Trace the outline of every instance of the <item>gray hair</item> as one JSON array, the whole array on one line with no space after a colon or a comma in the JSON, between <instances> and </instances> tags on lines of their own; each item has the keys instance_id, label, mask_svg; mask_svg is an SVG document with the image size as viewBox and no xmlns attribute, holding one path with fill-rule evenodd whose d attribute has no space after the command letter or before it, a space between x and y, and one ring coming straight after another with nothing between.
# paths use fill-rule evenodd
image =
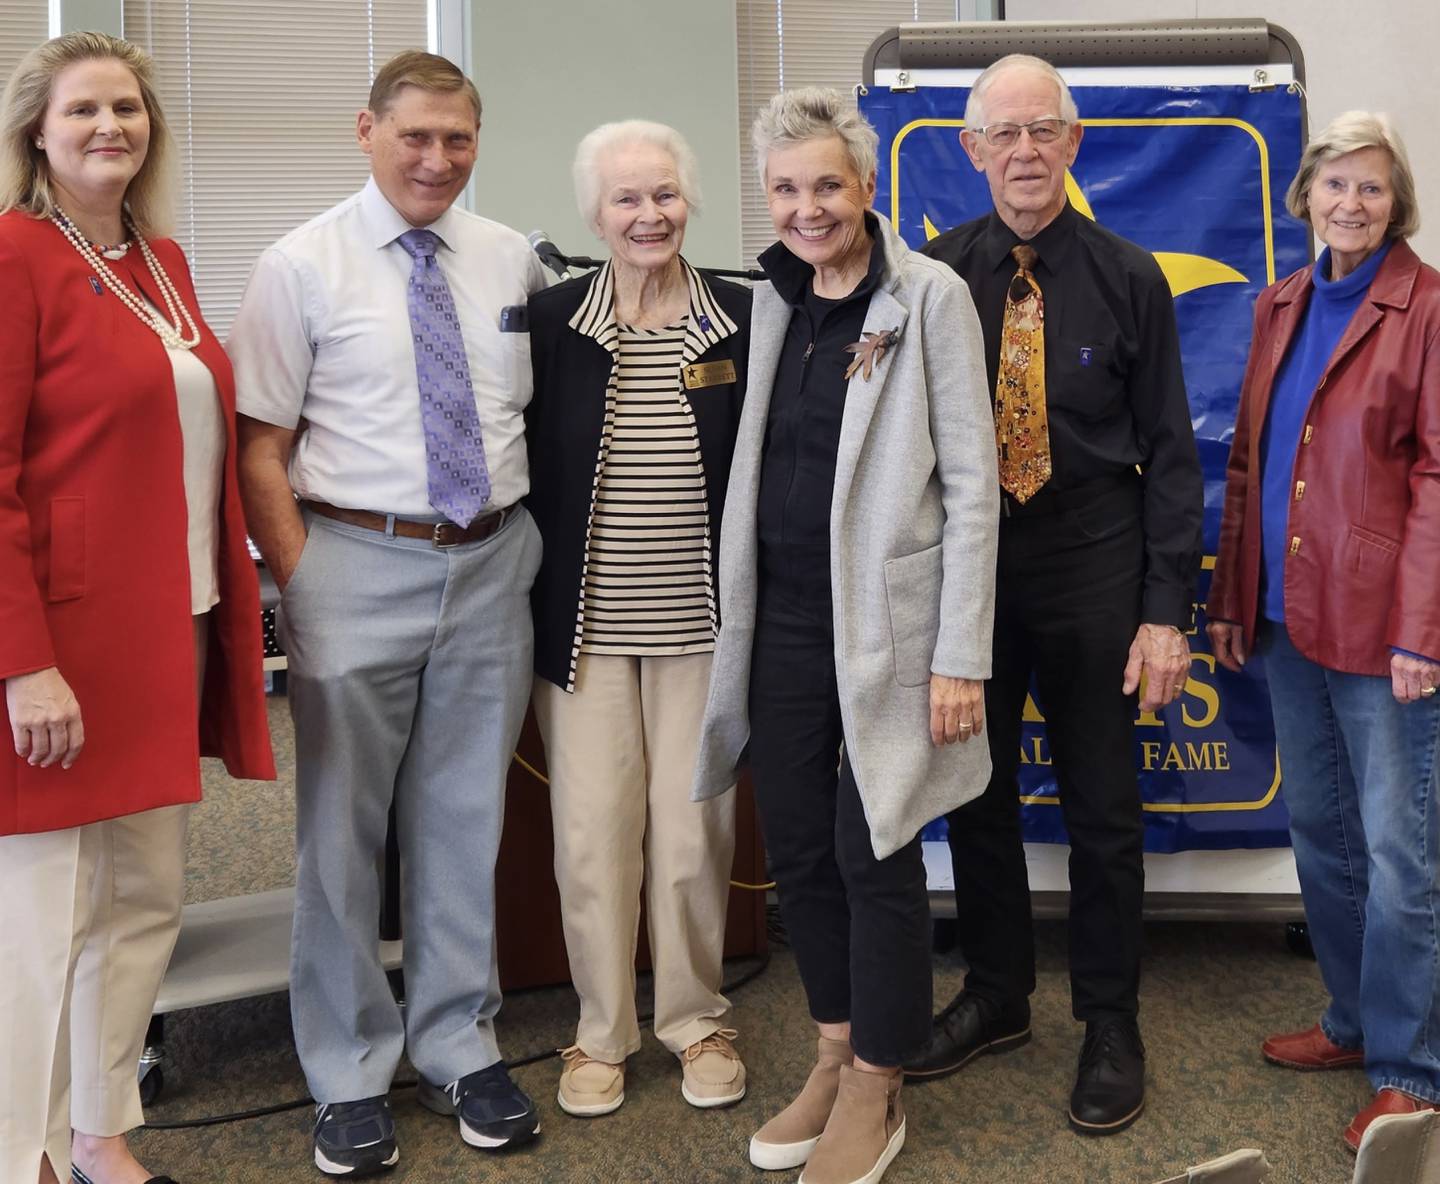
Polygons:
<instances>
[{"instance_id":1,"label":"gray hair","mask_svg":"<svg viewBox=\"0 0 1440 1184\"><path fill-rule=\"evenodd\" d=\"M1286 194L1285 207L1296 218L1307 222L1309 218L1309 192L1321 164L1364 148L1380 148L1390 157L1393 203L1390 224L1386 232L1387 237L1405 239L1415 234L1419 229L1420 215L1414 178L1404 144L1386 114L1352 110L1338 116L1308 143L1303 153L1299 169Z\"/></svg>"},{"instance_id":2,"label":"gray hair","mask_svg":"<svg viewBox=\"0 0 1440 1184\"><path fill-rule=\"evenodd\" d=\"M48 218L57 210L47 157L34 143L48 108L55 78L69 66L89 60L115 60L127 67L135 78L149 122L149 140L146 157L126 190L125 203L140 234L151 238L169 229L172 142L155 86L153 62L149 54L132 42L97 32L74 32L48 41L28 53L16 67L0 100L0 214L16 208L38 218Z\"/></svg>"},{"instance_id":3,"label":"gray hair","mask_svg":"<svg viewBox=\"0 0 1440 1184\"><path fill-rule=\"evenodd\" d=\"M972 86L967 99L964 115L966 126L971 129L984 126L983 106L985 94L1001 74L1014 70L1025 69L1044 76L1055 84L1059 95L1059 109L1055 114L1072 125L1078 123L1078 110L1067 84L1059 72L1050 62L1032 55L1015 53L1000 58L984 70Z\"/></svg>"},{"instance_id":4,"label":"gray hair","mask_svg":"<svg viewBox=\"0 0 1440 1184\"><path fill-rule=\"evenodd\" d=\"M764 181L768 156L776 148L832 136L840 138L850 163L863 183L876 173L878 157L878 135L865 117L856 109L845 92L830 88L806 87L775 94L755 118L751 132L758 176Z\"/></svg>"},{"instance_id":5,"label":"gray hair","mask_svg":"<svg viewBox=\"0 0 1440 1184\"><path fill-rule=\"evenodd\" d=\"M593 228L598 220L602 196L601 160L607 153L637 144L649 145L667 152L674 163L679 190L691 212L698 213L702 204L697 157L683 135L672 127L656 122L641 120L628 120L602 124L583 137L577 148L572 170L578 211L585 224Z\"/></svg>"}]
</instances>

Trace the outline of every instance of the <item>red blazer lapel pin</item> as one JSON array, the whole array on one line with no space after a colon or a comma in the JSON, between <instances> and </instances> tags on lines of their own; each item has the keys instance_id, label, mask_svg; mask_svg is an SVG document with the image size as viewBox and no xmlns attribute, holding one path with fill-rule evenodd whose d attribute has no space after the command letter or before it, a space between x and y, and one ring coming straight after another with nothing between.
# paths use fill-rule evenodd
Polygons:
<instances>
[{"instance_id":1,"label":"red blazer lapel pin","mask_svg":"<svg viewBox=\"0 0 1440 1184\"><path fill-rule=\"evenodd\" d=\"M856 355L845 371L845 376L847 380L863 367L863 377L866 382L871 379L874 368L880 364L886 354L898 341L899 333L898 327L887 330L863 333L862 340L846 346L846 351Z\"/></svg>"}]
</instances>

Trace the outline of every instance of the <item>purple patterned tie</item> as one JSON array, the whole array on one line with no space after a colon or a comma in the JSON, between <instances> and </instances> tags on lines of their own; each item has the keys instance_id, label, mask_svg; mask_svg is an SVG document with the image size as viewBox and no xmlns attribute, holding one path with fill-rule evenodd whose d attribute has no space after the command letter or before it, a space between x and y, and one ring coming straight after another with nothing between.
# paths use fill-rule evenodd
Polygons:
<instances>
[{"instance_id":1,"label":"purple patterned tie","mask_svg":"<svg viewBox=\"0 0 1440 1184\"><path fill-rule=\"evenodd\" d=\"M429 501L434 508L462 527L468 526L489 501L491 485L460 323L447 282L435 257L439 236L427 229L411 229L400 236L399 242L414 260L408 286L407 303L413 339L427 460Z\"/></svg>"}]
</instances>

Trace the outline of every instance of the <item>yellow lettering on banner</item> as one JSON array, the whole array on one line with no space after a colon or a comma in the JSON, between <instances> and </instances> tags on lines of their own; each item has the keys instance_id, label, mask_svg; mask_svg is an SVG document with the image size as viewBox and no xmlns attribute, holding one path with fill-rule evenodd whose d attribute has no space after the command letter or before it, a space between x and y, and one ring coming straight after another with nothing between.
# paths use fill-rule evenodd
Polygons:
<instances>
[{"instance_id":1,"label":"yellow lettering on banner","mask_svg":"<svg viewBox=\"0 0 1440 1184\"><path fill-rule=\"evenodd\" d=\"M1045 720L1034 701L1033 696L1027 692L1022 713L1022 722L1031 723L1044 723Z\"/></svg>"},{"instance_id":2,"label":"yellow lettering on banner","mask_svg":"<svg viewBox=\"0 0 1440 1184\"><path fill-rule=\"evenodd\" d=\"M1199 729L1210 726L1218 716L1220 708L1220 698L1215 688L1192 677L1187 677L1185 689L1186 693L1204 704L1204 713L1198 717L1192 715L1187 703L1182 702L1182 719L1188 727ZM1215 674L1216 662L1214 655L1206 653L1197 653L1192 655L1192 664L1197 661L1206 667L1211 674Z\"/></svg>"},{"instance_id":3,"label":"yellow lettering on banner","mask_svg":"<svg viewBox=\"0 0 1440 1184\"><path fill-rule=\"evenodd\" d=\"M1045 738L1037 736L1022 742L1020 753L1020 763L1024 765L1051 766L1053 762L1048 750L1048 744Z\"/></svg>"},{"instance_id":4,"label":"yellow lettering on banner","mask_svg":"<svg viewBox=\"0 0 1440 1184\"><path fill-rule=\"evenodd\" d=\"M1228 754L1228 741L1196 742L1173 742L1166 744L1156 741L1143 741L1141 745L1142 767L1147 773L1159 769L1163 771L1196 772L1227 772L1231 769Z\"/></svg>"},{"instance_id":5,"label":"yellow lettering on banner","mask_svg":"<svg viewBox=\"0 0 1440 1184\"><path fill-rule=\"evenodd\" d=\"M1181 706L1182 720L1186 726L1197 729L1208 727L1218 718L1220 703L1218 691L1208 683L1201 681L1192 675L1187 677L1183 694L1203 704L1203 713L1197 716L1192 713L1188 702L1182 697ZM1156 712L1138 712L1135 722L1136 727L1161 727L1165 723ZM1213 674L1216 668L1216 661L1213 655L1206 653L1195 653L1191 655L1191 664L1198 662Z\"/></svg>"}]
</instances>

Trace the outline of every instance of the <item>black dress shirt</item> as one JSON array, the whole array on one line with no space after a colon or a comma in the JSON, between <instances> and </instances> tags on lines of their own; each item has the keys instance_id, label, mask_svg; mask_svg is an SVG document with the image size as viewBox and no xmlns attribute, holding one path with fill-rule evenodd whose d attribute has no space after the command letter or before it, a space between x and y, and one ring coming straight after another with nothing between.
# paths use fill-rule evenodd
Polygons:
<instances>
[{"instance_id":1,"label":"black dress shirt","mask_svg":"<svg viewBox=\"0 0 1440 1184\"><path fill-rule=\"evenodd\" d=\"M982 326L991 391L995 387L1006 291L1018 267L1009 251L1026 240L1039 255L1034 274L1043 293L1046 395L1053 475L1035 499L1042 504L1081 495L1082 487L1123 480L1138 467L1141 475L1146 567L1141 620L1189 628L1202 541L1203 483L1184 384L1173 301L1165 278L1151 254L1078 213L1069 205L1032 239L1022 240L993 212L932 239L923 252L948 264L969 284ZM1019 508L1007 495L1003 503L1013 510Z\"/></svg>"},{"instance_id":2,"label":"black dress shirt","mask_svg":"<svg viewBox=\"0 0 1440 1184\"><path fill-rule=\"evenodd\" d=\"M850 295L834 300L817 297L813 291L814 268L777 242L758 259L777 292L793 309L778 364L769 407L757 507L757 529L762 550L788 549L792 562L803 553L806 563L818 567L828 588L830 511L847 386L845 370L854 358L844 347L860 340L869 303L884 267L883 248L873 226L874 244L867 273Z\"/></svg>"}]
</instances>

